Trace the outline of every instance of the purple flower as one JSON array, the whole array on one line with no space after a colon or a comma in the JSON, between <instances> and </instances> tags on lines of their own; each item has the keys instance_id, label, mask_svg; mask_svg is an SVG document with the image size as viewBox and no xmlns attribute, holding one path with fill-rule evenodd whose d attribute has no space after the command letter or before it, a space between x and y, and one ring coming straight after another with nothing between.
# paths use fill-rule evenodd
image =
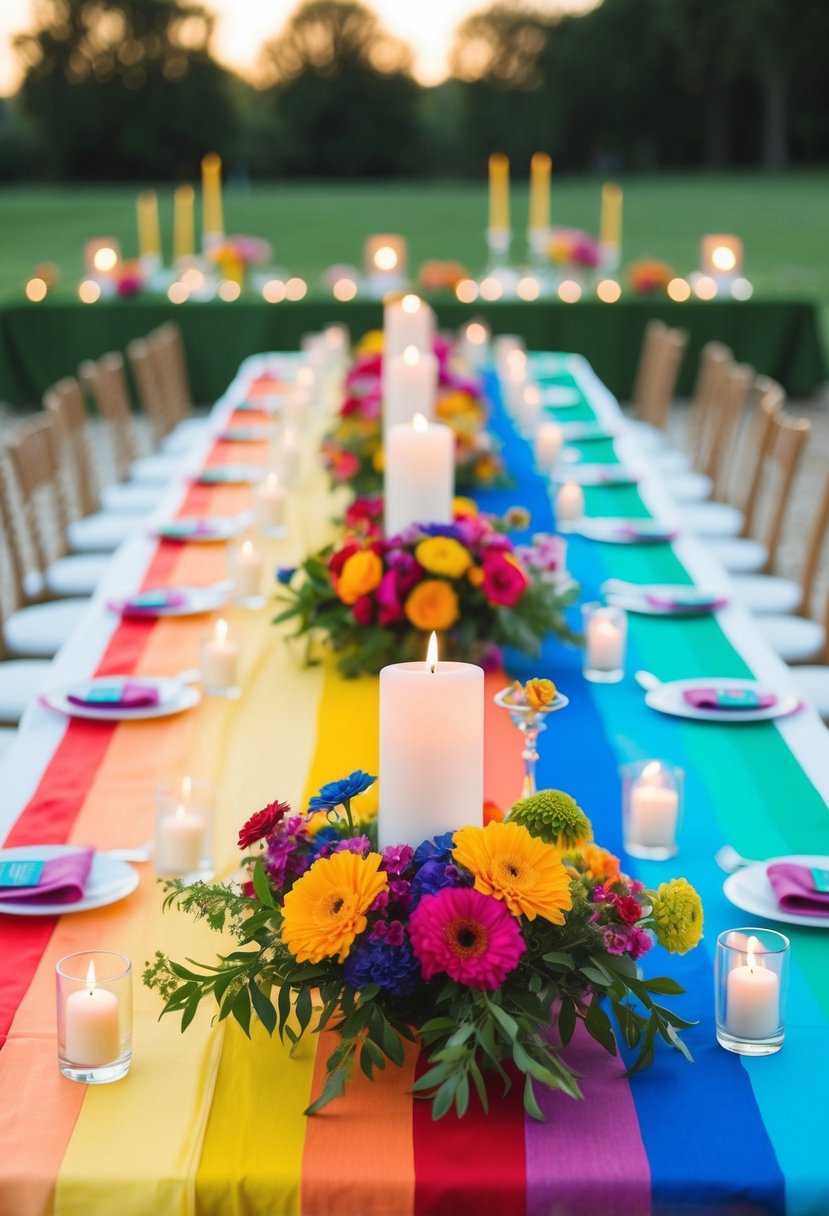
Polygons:
<instances>
[{"instance_id":1,"label":"purple flower","mask_svg":"<svg viewBox=\"0 0 829 1216\"><path fill-rule=\"evenodd\" d=\"M421 531L425 537L445 537L461 541L462 531L458 526L453 524L427 524L421 526Z\"/></svg>"},{"instance_id":2,"label":"purple flower","mask_svg":"<svg viewBox=\"0 0 829 1216\"><path fill-rule=\"evenodd\" d=\"M347 984L359 991L373 983L379 985L381 989L393 995L403 997L410 996L416 988L419 980L420 969L410 944L402 933L401 925L400 944L390 941L391 933L387 932L383 939L363 939L352 950L345 963L344 976Z\"/></svg>"},{"instance_id":3,"label":"purple flower","mask_svg":"<svg viewBox=\"0 0 829 1216\"><path fill-rule=\"evenodd\" d=\"M270 880L277 891L282 892L310 866L312 860L305 848L310 838L304 817L300 816L292 816L281 821L274 832L266 838L266 846L262 856L264 866Z\"/></svg>"},{"instance_id":4,"label":"purple flower","mask_svg":"<svg viewBox=\"0 0 829 1216\"><path fill-rule=\"evenodd\" d=\"M384 849L382 854L383 858L382 867L389 875L400 876L411 866L414 855L414 851L410 845L399 845L397 846L389 846Z\"/></svg>"},{"instance_id":5,"label":"purple flower","mask_svg":"<svg viewBox=\"0 0 829 1216\"><path fill-rule=\"evenodd\" d=\"M629 929L627 949L627 953L635 962L651 949L653 942L649 933L637 927Z\"/></svg>"},{"instance_id":6,"label":"purple flower","mask_svg":"<svg viewBox=\"0 0 829 1216\"><path fill-rule=\"evenodd\" d=\"M330 849L331 853L350 852L364 856L371 850L371 841L364 835L341 840Z\"/></svg>"},{"instance_id":7,"label":"purple flower","mask_svg":"<svg viewBox=\"0 0 829 1216\"><path fill-rule=\"evenodd\" d=\"M416 903L425 895L431 895L446 887L456 887L464 885L468 885L457 866L450 862L449 864L435 858L426 861L420 868L412 881L411 888L412 897Z\"/></svg>"},{"instance_id":8,"label":"purple flower","mask_svg":"<svg viewBox=\"0 0 829 1216\"><path fill-rule=\"evenodd\" d=\"M626 952L628 945L628 935L625 930L611 925L605 925L602 929L605 949L611 954L616 955L620 955Z\"/></svg>"}]
</instances>

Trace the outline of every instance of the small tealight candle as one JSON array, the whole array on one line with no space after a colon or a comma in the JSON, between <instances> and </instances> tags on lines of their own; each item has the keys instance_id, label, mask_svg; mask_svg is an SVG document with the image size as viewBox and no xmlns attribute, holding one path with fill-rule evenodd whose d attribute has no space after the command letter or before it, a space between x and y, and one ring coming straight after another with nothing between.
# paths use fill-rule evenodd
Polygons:
<instances>
[{"instance_id":1,"label":"small tealight candle","mask_svg":"<svg viewBox=\"0 0 829 1216\"><path fill-rule=\"evenodd\" d=\"M235 641L228 637L228 624L221 617L216 623L214 636L203 639L201 655L201 672L205 690L209 695L230 696L238 696L240 692L238 685L239 648Z\"/></svg>"},{"instance_id":2,"label":"small tealight candle","mask_svg":"<svg viewBox=\"0 0 829 1216\"><path fill-rule=\"evenodd\" d=\"M157 824L156 855L156 870L160 875L181 876L198 873L202 859L205 831L205 820L203 815L180 804L173 814L160 815Z\"/></svg>"},{"instance_id":3,"label":"small tealight candle","mask_svg":"<svg viewBox=\"0 0 829 1216\"><path fill-rule=\"evenodd\" d=\"M271 537L282 536L285 531L286 494L276 471L270 471L262 482L257 485L255 492L257 515L260 529L263 535Z\"/></svg>"},{"instance_id":4,"label":"small tealight candle","mask_svg":"<svg viewBox=\"0 0 829 1216\"><path fill-rule=\"evenodd\" d=\"M557 492L554 505L556 520L559 525L565 522L571 522L581 519L584 513L585 503L584 493L580 484L576 482L570 481L562 484Z\"/></svg>"},{"instance_id":5,"label":"small tealight candle","mask_svg":"<svg viewBox=\"0 0 829 1216\"><path fill-rule=\"evenodd\" d=\"M591 682L614 683L623 679L627 620L624 611L614 606L605 606L595 603L584 604L582 609L586 641L583 675Z\"/></svg>"},{"instance_id":6,"label":"small tealight candle","mask_svg":"<svg viewBox=\"0 0 829 1216\"><path fill-rule=\"evenodd\" d=\"M717 1039L722 1046L739 1054L764 1055L773 1053L782 1046L784 1034L784 1004L790 940L778 932L759 928L749 928L744 930L723 932L718 936L715 974Z\"/></svg>"},{"instance_id":7,"label":"small tealight candle","mask_svg":"<svg viewBox=\"0 0 829 1216\"><path fill-rule=\"evenodd\" d=\"M665 860L677 852L676 839L680 814L683 777L682 770L655 760L624 766L623 812L625 848L631 855L656 860Z\"/></svg>"},{"instance_id":8,"label":"small tealight candle","mask_svg":"<svg viewBox=\"0 0 829 1216\"><path fill-rule=\"evenodd\" d=\"M265 601L262 592L262 582L264 559L262 552L256 548L252 540L248 539L230 550L230 568L236 602L248 607L259 606Z\"/></svg>"},{"instance_id":9,"label":"small tealight candle","mask_svg":"<svg viewBox=\"0 0 829 1216\"><path fill-rule=\"evenodd\" d=\"M540 424L536 432L534 443L534 449L537 467L544 472L550 472L556 464L562 448L564 439L562 428L556 423L552 421L545 421Z\"/></svg>"}]
</instances>

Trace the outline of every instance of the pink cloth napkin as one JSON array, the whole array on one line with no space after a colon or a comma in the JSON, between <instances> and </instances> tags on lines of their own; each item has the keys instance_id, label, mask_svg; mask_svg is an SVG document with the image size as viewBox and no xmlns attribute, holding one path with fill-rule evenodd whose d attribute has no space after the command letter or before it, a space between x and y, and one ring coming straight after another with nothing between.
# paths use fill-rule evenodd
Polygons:
<instances>
[{"instance_id":1,"label":"pink cloth napkin","mask_svg":"<svg viewBox=\"0 0 829 1216\"><path fill-rule=\"evenodd\" d=\"M709 688L701 687L683 691L683 698L688 704L697 709L718 710L727 713L733 711L769 709L778 702L774 693L756 692L752 689L734 688Z\"/></svg>"},{"instance_id":2,"label":"pink cloth napkin","mask_svg":"<svg viewBox=\"0 0 829 1216\"><path fill-rule=\"evenodd\" d=\"M624 525L619 528L620 535L639 542L662 542L671 541L678 536L677 530L668 528L662 529L649 527L643 523L642 527L631 525Z\"/></svg>"},{"instance_id":3,"label":"pink cloth napkin","mask_svg":"<svg viewBox=\"0 0 829 1216\"><path fill-rule=\"evenodd\" d=\"M686 600L649 593L645 597L646 602L650 605L666 611L673 611L679 613L712 612L727 605L727 598L701 597L695 600L691 599Z\"/></svg>"},{"instance_id":4,"label":"pink cloth napkin","mask_svg":"<svg viewBox=\"0 0 829 1216\"><path fill-rule=\"evenodd\" d=\"M812 874L808 867L794 863L780 862L767 867L767 875L781 910L806 916L829 916L829 893L815 890Z\"/></svg>"},{"instance_id":5,"label":"pink cloth napkin","mask_svg":"<svg viewBox=\"0 0 829 1216\"><path fill-rule=\"evenodd\" d=\"M120 602L113 602L110 606L123 615L132 616L156 616L162 611L180 607L186 603L187 598L183 593L163 588L153 590L149 590L139 593Z\"/></svg>"},{"instance_id":6,"label":"pink cloth napkin","mask_svg":"<svg viewBox=\"0 0 829 1216\"><path fill-rule=\"evenodd\" d=\"M126 681L94 686L87 695L67 694L67 700L72 704L87 708L110 710L136 709L158 706L160 699L158 689L147 685Z\"/></svg>"},{"instance_id":7,"label":"pink cloth napkin","mask_svg":"<svg viewBox=\"0 0 829 1216\"><path fill-rule=\"evenodd\" d=\"M0 900L18 904L75 903L82 900L92 863L94 852L93 848L85 848L46 860L36 886L0 886Z\"/></svg>"}]
</instances>

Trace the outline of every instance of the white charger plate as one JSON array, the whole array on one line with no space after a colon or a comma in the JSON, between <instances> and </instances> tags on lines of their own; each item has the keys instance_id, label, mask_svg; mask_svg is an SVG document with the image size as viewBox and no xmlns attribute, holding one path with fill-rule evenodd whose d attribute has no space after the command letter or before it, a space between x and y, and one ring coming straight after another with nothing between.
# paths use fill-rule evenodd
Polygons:
<instances>
[{"instance_id":1,"label":"white charger plate","mask_svg":"<svg viewBox=\"0 0 829 1216\"><path fill-rule=\"evenodd\" d=\"M246 485L258 483L263 479L265 471L262 467L257 465L229 464L218 466L210 466L204 469L196 476L195 480L198 484L210 486L233 485Z\"/></svg>"},{"instance_id":2,"label":"white charger plate","mask_svg":"<svg viewBox=\"0 0 829 1216\"><path fill-rule=\"evenodd\" d=\"M580 463L573 468L554 476L555 482L574 481L584 486L595 486L612 488L616 487L631 486L639 483L640 475L633 470L627 469L623 465Z\"/></svg>"},{"instance_id":3,"label":"white charger plate","mask_svg":"<svg viewBox=\"0 0 829 1216\"><path fill-rule=\"evenodd\" d=\"M244 426L229 427L218 435L219 441L233 443L256 443L267 442L271 437L271 432L267 427Z\"/></svg>"},{"instance_id":4,"label":"white charger plate","mask_svg":"<svg viewBox=\"0 0 829 1216\"><path fill-rule=\"evenodd\" d=\"M127 600L132 597L128 594L114 598L108 602L108 607L113 611L134 620L141 619L151 620L160 617L184 617L204 614L217 610L225 605L230 588L229 584L216 584L200 587L170 587L163 590L185 597L185 602L172 606L161 605L156 607L135 610L127 609Z\"/></svg>"},{"instance_id":5,"label":"white charger plate","mask_svg":"<svg viewBox=\"0 0 829 1216\"><path fill-rule=\"evenodd\" d=\"M701 721L715 722L719 724L745 723L766 721L790 715L801 708L801 702L796 695L779 696L775 705L753 710L716 710L695 708L684 700L683 693L699 687L748 690L759 692L769 691L768 687L753 679L730 677L699 677L666 682L646 692L645 701L648 706L666 714Z\"/></svg>"},{"instance_id":6,"label":"white charger plate","mask_svg":"<svg viewBox=\"0 0 829 1216\"><path fill-rule=\"evenodd\" d=\"M749 913L777 922L823 928L829 928L829 916L809 916L784 911L779 906L766 873L768 866L785 861L810 867L829 868L829 857L813 855L788 855L742 867L727 877L723 885L724 894L735 906Z\"/></svg>"},{"instance_id":7,"label":"white charger plate","mask_svg":"<svg viewBox=\"0 0 829 1216\"><path fill-rule=\"evenodd\" d=\"M82 899L73 903L42 903L35 905L22 905L14 901L0 901L0 913L18 916L44 916L61 915L89 910L117 902L133 892L139 884L139 873L125 862L111 857L105 852L95 852ZM76 845L30 845L0 850L0 862L22 859L45 860L79 851Z\"/></svg>"},{"instance_id":8,"label":"white charger plate","mask_svg":"<svg viewBox=\"0 0 829 1216\"><path fill-rule=\"evenodd\" d=\"M609 428L597 421L575 421L571 422L564 422L560 424L565 441L574 443L598 440L614 439L618 437L618 432Z\"/></svg>"},{"instance_id":9,"label":"white charger plate","mask_svg":"<svg viewBox=\"0 0 829 1216\"><path fill-rule=\"evenodd\" d=\"M647 518L586 517L575 523L571 531L588 539L618 544L638 544L671 543L676 537L672 526ZM635 535L630 535L623 531L627 527L635 530Z\"/></svg>"},{"instance_id":10,"label":"white charger plate","mask_svg":"<svg viewBox=\"0 0 829 1216\"><path fill-rule=\"evenodd\" d=\"M640 614L681 618L709 615L719 609L709 604L677 607L661 607L648 602L647 594L668 598L686 592L689 588L685 585L675 584L651 584L634 587L614 588L612 579L609 583L603 586L602 591L608 603L628 611ZM720 607L726 606L728 596L720 595L713 591L705 591L712 601L720 601Z\"/></svg>"},{"instance_id":11,"label":"white charger plate","mask_svg":"<svg viewBox=\"0 0 829 1216\"><path fill-rule=\"evenodd\" d=\"M75 683L67 687L42 693L39 699L49 707L68 716L97 721L139 721L170 716L192 708L199 703L201 696L199 687L171 677L116 676L100 677ZM68 699L70 694L83 697L96 687L110 685L115 680L127 680L131 683L154 688L159 692L159 704L151 706L136 707L131 709L98 707L78 705Z\"/></svg>"},{"instance_id":12,"label":"white charger plate","mask_svg":"<svg viewBox=\"0 0 829 1216\"><path fill-rule=\"evenodd\" d=\"M188 523L192 520L193 525L200 523L208 527L210 531L180 533L175 530L176 525L184 521L174 520L159 524L154 530L154 534L160 538L180 543L214 543L227 541L240 535L253 519L252 514L245 513L236 516L187 517Z\"/></svg>"}]
</instances>

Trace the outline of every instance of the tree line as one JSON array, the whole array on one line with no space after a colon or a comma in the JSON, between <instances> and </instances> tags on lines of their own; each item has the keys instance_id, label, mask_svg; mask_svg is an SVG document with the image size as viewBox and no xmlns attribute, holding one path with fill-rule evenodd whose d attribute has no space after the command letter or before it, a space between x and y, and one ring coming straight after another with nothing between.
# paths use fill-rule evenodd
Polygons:
<instances>
[{"instance_id":1,"label":"tree line","mask_svg":"<svg viewBox=\"0 0 829 1216\"><path fill-rule=\"evenodd\" d=\"M214 17L192 0L41 0L37 27L16 41L25 72L18 95L0 107L0 180L40 177L49 180L182 180L194 177L204 151L219 151L229 171L261 177L377 178L406 176L452 178L480 176L489 152L498 148L522 164L539 148L555 153L558 170L611 172L704 167L713 168L825 163L829 156L829 76L822 61L829 38L829 3L819 0L605 0L583 15L544 16L531 9L500 2L466 19L455 32L449 78L437 87L421 87L412 76L412 50L385 29L374 11L355 0L305 0L262 51L255 86L223 68L212 55Z\"/></svg>"}]
</instances>

